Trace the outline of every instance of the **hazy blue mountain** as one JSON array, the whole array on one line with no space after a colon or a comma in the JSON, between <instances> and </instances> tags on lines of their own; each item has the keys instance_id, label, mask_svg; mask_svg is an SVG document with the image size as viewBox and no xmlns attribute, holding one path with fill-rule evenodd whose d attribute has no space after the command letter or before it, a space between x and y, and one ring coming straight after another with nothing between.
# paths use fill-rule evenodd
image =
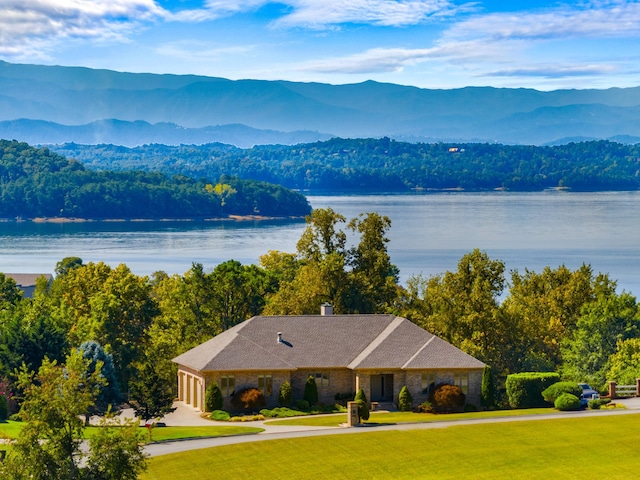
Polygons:
<instances>
[{"instance_id":1,"label":"hazy blue mountain","mask_svg":"<svg viewBox=\"0 0 640 480\"><path fill-rule=\"evenodd\" d=\"M277 144L290 145L330 139L331 135L307 131L279 132L271 130L261 130L238 124L197 128L185 128L172 123L158 123L153 125L144 121L101 120L82 125L74 126L62 125L54 122L39 120L20 119L0 121L0 138L20 140L32 144L61 144L71 142L86 144L113 144L131 147L140 145L156 143L168 145L193 144L204 144L218 142L246 148L259 144Z\"/></svg>"},{"instance_id":2,"label":"hazy blue mountain","mask_svg":"<svg viewBox=\"0 0 640 480\"><path fill-rule=\"evenodd\" d=\"M37 143L50 143L45 134L58 136L66 141L86 142L108 118L109 126L110 136L99 141L131 145L153 142L172 143L159 137L174 138L181 143L188 142L199 143L228 140L207 135L221 132L230 125L235 139L228 142L244 146L260 143L283 143L318 140L331 136L350 137L382 137L436 141L445 140L537 144L554 142L564 138L609 138L617 136L640 137L640 87L597 90L561 90L546 92L529 89L474 87L445 90L436 90L373 82L343 85L250 80L233 81L221 78L187 75L134 74L84 68L12 64L0 61L0 122L27 119L58 123L42 129L22 122L19 139ZM277 136L283 132L295 132L291 137ZM250 128L241 134L239 124ZM183 137L175 134L182 129Z\"/></svg>"}]
</instances>

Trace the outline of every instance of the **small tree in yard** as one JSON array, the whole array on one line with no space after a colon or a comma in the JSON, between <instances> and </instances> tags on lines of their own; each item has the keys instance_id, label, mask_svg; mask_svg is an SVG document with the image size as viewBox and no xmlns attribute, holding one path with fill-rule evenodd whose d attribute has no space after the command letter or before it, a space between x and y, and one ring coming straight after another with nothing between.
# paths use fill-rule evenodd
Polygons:
<instances>
[{"instance_id":1,"label":"small tree in yard","mask_svg":"<svg viewBox=\"0 0 640 480\"><path fill-rule=\"evenodd\" d=\"M100 375L100 362L92 373L88 373L90 361L82 357L80 351L74 350L66 359L66 363L61 366L45 357L37 373L28 371L26 367L19 371L17 385L24 392L20 413L25 422L18 438L14 441L4 463L0 463L0 478L16 480L82 479L119 480L133 480L137 474L145 468L145 458L136 432L119 427L98 431L96 440L91 440L91 448L88 455L80 449L85 426L82 417L95 401L105 378Z\"/></svg>"},{"instance_id":2,"label":"small tree in yard","mask_svg":"<svg viewBox=\"0 0 640 480\"><path fill-rule=\"evenodd\" d=\"M493 373L490 367L485 365L482 376L481 393L481 405L489 410L495 406L495 387Z\"/></svg>"},{"instance_id":3,"label":"small tree in yard","mask_svg":"<svg viewBox=\"0 0 640 480\"><path fill-rule=\"evenodd\" d=\"M411 395L406 385L401 388L399 395L398 402L398 406L400 411L411 411L413 408L413 400Z\"/></svg>"},{"instance_id":4,"label":"small tree in yard","mask_svg":"<svg viewBox=\"0 0 640 480\"><path fill-rule=\"evenodd\" d=\"M361 387L356 394L354 400L358 405L358 415L361 420L368 420L370 416L368 405L368 401L365 394L363 389Z\"/></svg>"},{"instance_id":5,"label":"small tree in yard","mask_svg":"<svg viewBox=\"0 0 640 480\"><path fill-rule=\"evenodd\" d=\"M279 391L278 400L280 406L287 407L291 406L292 400L292 391L290 383L285 381L282 384Z\"/></svg>"},{"instance_id":6,"label":"small tree in yard","mask_svg":"<svg viewBox=\"0 0 640 480\"><path fill-rule=\"evenodd\" d=\"M313 375L309 375L305 384L303 399L307 401L311 407L318 402L318 392L316 383Z\"/></svg>"},{"instance_id":7,"label":"small tree in yard","mask_svg":"<svg viewBox=\"0 0 640 480\"><path fill-rule=\"evenodd\" d=\"M208 412L212 412L216 410L221 410L223 406L224 400L220 388L216 382L212 382L212 383L208 385L205 394L205 410Z\"/></svg>"}]
</instances>

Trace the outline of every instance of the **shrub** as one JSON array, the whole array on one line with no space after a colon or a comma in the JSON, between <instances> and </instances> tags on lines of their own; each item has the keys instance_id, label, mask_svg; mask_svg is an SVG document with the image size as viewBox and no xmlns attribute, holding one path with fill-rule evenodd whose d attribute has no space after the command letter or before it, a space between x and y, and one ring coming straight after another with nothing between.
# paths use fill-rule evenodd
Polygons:
<instances>
[{"instance_id":1,"label":"shrub","mask_svg":"<svg viewBox=\"0 0 640 480\"><path fill-rule=\"evenodd\" d=\"M284 418L309 415L308 412L305 412L288 408L289 407L279 407L270 410L268 409L263 409L258 412L266 418Z\"/></svg>"},{"instance_id":2,"label":"shrub","mask_svg":"<svg viewBox=\"0 0 640 480\"><path fill-rule=\"evenodd\" d=\"M318 392L316 383L313 375L309 375L305 384L303 399L307 401L311 407L318 402Z\"/></svg>"},{"instance_id":3,"label":"shrub","mask_svg":"<svg viewBox=\"0 0 640 480\"><path fill-rule=\"evenodd\" d=\"M464 405L464 412L477 412L478 410L478 409L474 404L468 403Z\"/></svg>"},{"instance_id":4,"label":"shrub","mask_svg":"<svg viewBox=\"0 0 640 480\"><path fill-rule=\"evenodd\" d=\"M398 406L400 411L411 411L413 407L413 400L411 395L406 385L401 388L399 395L398 402Z\"/></svg>"},{"instance_id":5,"label":"shrub","mask_svg":"<svg viewBox=\"0 0 640 480\"><path fill-rule=\"evenodd\" d=\"M335 400L342 405L345 406L348 401L353 401L355 396L355 392L348 392L344 393L336 393L334 397Z\"/></svg>"},{"instance_id":6,"label":"shrub","mask_svg":"<svg viewBox=\"0 0 640 480\"><path fill-rule=\"evenodd\" d=\"M495 386L493 374L492 370L489 366L485 366L483 370L481 388L481 403L482 407L489 409L493 408L495 405Z\"/></svg>"},{"instance_id":7,"label":"shrub","mask_svg":"<svg viewBox=\"0 0 640 480\"><path fill-rule=\"evenodd\" d=\"M220 388L215 381L207 386L205 394L205 410L211 412L222 409L224 401Z\"/></svg>"},{"instance_id":8,"label":"shrub","mask_svg":"<svg viewBox=\"0 0 640 480\"><path fill-rule=\"evenodd\" d=\"M603 406L607 405L611 402L611 398L600 398L596 399L592 399L587 402L588 407L591 409L599 409Z\"/></svg>"},{"instance_id":9,"label":"shrub","mask_svg":"<svg viewBox=\"0 0 640 480\"><path fill-rule=\"evenodd\" d=\"M232 398L232 404L237 410L254 411L266 406L266 400L262 392L256 388L246 388L237 392Z\"/></svg>"},{"instance_id":10,"label":"shrub","mask_svg":"<svg viewBox=\"0 0 640 480\"><path fill-rule=\"evenodd\" d=\"M4 422L7 420L8 414L8 401L5 395L1 394L0 395L0 422Z\"/></svg>"},{"instance_id":11,"label":"shrub","mask_svg":"<svg viewBox=\"0 0 640 480\"><path fill-rule=\"evenodd\" d=\"M416 412L419 413L435 413L435 409L433 407L432 403L428 401L425 401L416 408Z\"/></svg>"},{"instance_id":12,"label":"shrub","mask_svg":"<svg viewBox=\"0 0 640 480\"><path fill-rule=\"evenodd\" d=\"M562 393L557 398L554 403L554 407L559 410L564 411L578 410L581 408L581 404L580 399L576 396L570 393Z\"/></svg>"},{"instance_id":13,"label":"shrub","mask_svg":"<svg viewBox=\"0 0 640 480\"><path fill-rule=\"evenodd\" d=\"M524 372L515 374L508 375L506 381L506 391L509 404L512 408L530 408L547 406L541 393L549 386L559 381L559 374L551 372Z\"/></svg>"},{"instance_id":14,"label":"shrub","mask_svg":"<svg viewBox=\"0 0 640 480\"><path fill-rule=\"evenodd\" d=\"M309 411L310 410L310 406L308 401L304 400L297 400L295 403L295 408L299 410L305 411Z\"/></svg>"},{"instance_id":15,"label":"shrub","mask_svg":"<svg viewBox=\"0 0 640 480\"><path fill-rule=\"evenodd\" d=\"M285 381L280 387L279 391L278 400L279 405L283 407L287 407L291 406L292 400L292 391L290 383Z\"/></svg>"},{"instance_id":16,"label":"shrub","mask_svg":"<svg viewBox=\"0 0 640 480\"><path fill-rule=\"evenodd\" d=\"M582 389L577 383L571 382L556 382L545 389L542 393L542 395L545 401L550 403L555 404L555 400L563 393L569 393L579 398L582 393Z\"/></svg>"},{"instance_id":17,"label":"shrub","mask_svg":"<svg viewBox=\"0 0 640 480\"><path fill-rule=\"evenodd\" d=\"M368 420L370 416L368 405L368 401L365 394L362 388L358 390L355 396L354 401L358 403L358 415L361 420Z\"/></svg>"},{"instance_id":18,"label":"shrub","mask_svg":"<svg viewBox=\"0 0 640 480\"><path fill-rule=\"evenodd\" d=\"M466 397L460 387L448 384L441 384L434 389L433 396L433 403L437 411L447 412L447 413L459 411L462 411L465 404Z\"/></svg>"},{"instance_id":19,"label":"shrub","mask_svg":"<svg viewBox=\"0 0 640 480\"><path fill-rule=\"evenodd\" d=\"M230 419L230 415L228 412L221 410L217 409L219 410L215 410L210 414L210 418L211 420L222 421L229 421Z\"/></svg>"}]
</instances>

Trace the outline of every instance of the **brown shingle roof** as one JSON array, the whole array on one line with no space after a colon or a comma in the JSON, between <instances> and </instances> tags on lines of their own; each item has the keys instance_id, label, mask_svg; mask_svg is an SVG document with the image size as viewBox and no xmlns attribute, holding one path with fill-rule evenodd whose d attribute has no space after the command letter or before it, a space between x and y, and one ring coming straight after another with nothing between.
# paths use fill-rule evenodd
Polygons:
<instances>
[{"instance_id":1,"label":"brown shingle roof","mask_svg":"<svg viewBox=\"0 0 640 480\"><path fill-rule=\"evenodd\" d=\"M326 316L260 316L251 318L177 357L173 361L181 365L200 371L269 370L293 370L299 368L347 368L355 369L378 368L483 368L483 363L403 318L390 315L330 315ZM282 344L277 341L277 333L282 332Z\"/></svg>"}]
</instances>

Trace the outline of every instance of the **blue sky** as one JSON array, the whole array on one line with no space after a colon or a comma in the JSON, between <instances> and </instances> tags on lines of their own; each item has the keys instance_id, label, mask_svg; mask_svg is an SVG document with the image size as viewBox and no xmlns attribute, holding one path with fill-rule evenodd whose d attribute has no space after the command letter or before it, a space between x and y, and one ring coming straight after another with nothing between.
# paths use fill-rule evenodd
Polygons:
<instances>
[{"instance_id":1,"label":"blue sky","mask_svg":"<svg viewBox=\"0 0 640 480\"><path fill-rule=\"evenodd\" d=\"M275 79L340 84L372 80L429 88L455 88L467 86L523 87L540 89L629 87L640 85L640 0L592 0L559 2L542 0L471 1L437 0L283 0L276 2L261 0L0 0L0 58L9 62L83 66L133 72L195 74L229 78Z\"/></svg>"}]
</instances>

